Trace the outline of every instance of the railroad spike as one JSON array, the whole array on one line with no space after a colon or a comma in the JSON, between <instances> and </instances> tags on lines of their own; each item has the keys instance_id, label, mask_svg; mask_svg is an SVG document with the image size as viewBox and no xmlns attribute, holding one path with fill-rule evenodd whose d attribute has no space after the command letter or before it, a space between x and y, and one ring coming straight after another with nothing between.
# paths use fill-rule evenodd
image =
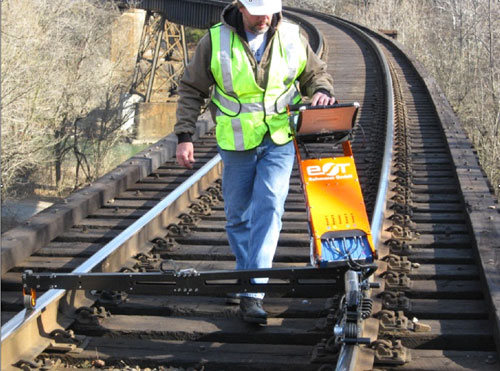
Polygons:
<instances>
[{"instance_id":1,"label":"railroad spike","mask_svg":"<svg viewBox=\"0 0 500 371\"><path fill-rule=\"evenodd\" d=\"M406 243L406 242L391 238L385 241L384 244L388 246L391 254L402 255L407 256L411 254L411 250L414 249L412 245Z\"/></svg>"},{"instance_id":2,"label":"railroad spike","mask_svg":"<svg viewBox=\"0 0 500 371\"><path fill-rule=\"evenodd\" d=\"M163 253L172 251L180 249L179 248L179 246L175 239L171 237L168 237L164 238L158 237L153 240L154 247L153 251L160 254Z\"/></svg>"},{"instance_id":3,"label":"railroad spike","mask_svg":"<svg viewBox=\"0 0 500 371\"><path fill-rule=\"evenodd\" d=\"M92 290L91 292L94 296L98 297L98 301L101 303L105 303L108 304L112 303L114 305L118 305L126 301L128 296L127 292L122 291L100 290Z\"/></svg>"},{"instance_id":4,"label":"railroad spike","mask_svg":"<svg viewBox=\"0 0 500 371\"><path fill-rule=\"evenodd\" d=\"M413 216L414 212L413 207L411 202L407 202L403 204L399 203L395 203L389 207L391 209L395 211L395 213L396 213L409 216L410 218Z\"/></svg>"},{"instance_id":5,"label":"railroad spike","mask_svg":"<svg viewBox=\"0 0 500 371\"><path fill-rule=\"evenodd\" d=\"M54 351L59 353L63 352L66 353L70 352L74 354L83 352L84 348L89 344L89 338L83 335L75 335L73 331L71 330L66 331L61 329L56 329L49 334L49 337L53 338L46 350Z\"/></svg>"},{"instance_id":6,"label":"railroad spike","mask_svg":"<svg viewBox=\"0 0 500 371\"><path fill-rule=\"evenodd\" d=\"M388 270L381 275L381 277L385 278L385 288L389 291L410 291L413 285L413 283L405 272L396 272Z\"/></svg>"},{"instance_id":7,"label":"railroad spike","mask_svg":"<svg viewBox=\"0 0 500 371\"><path fill-rule=\"evenodd\" d=\"M104 318L112 316L109 312L105 310L102 306L98 308L96 307L88 308L90 307L81 307L76 310L76 322L83 325L99 325Z\"/></svg>"},{"instance_id":8,"label":"railroad spike","mask_svg":"<svg viewBox=\"0 0 500 371\"><path fill-rule=\"evenodd\" d=\"M404 227L394 224L387 228L387 230L391 233L394 238L408 241L414 239L414 235L415 233L411 230L407 228L402 228Z\"/></svg>"},{"instance_id":9,"label":"railroad spike","mask_svg":"<svg viewBox=\"0 0 500 371\"><path fill-rule=\"evenodd\" d=\"M419 267L419 265L410 261L407 256L399 256L394 254L390 254L385 256L380 259L387 262L387 270L394 272L403 272L408 273L415 269Z\"/></svg>"},{"instance_id":10,"label":"railroad spike","mask_svg":"<svg viewBox=\"0 0 500 371\"><path fill-rule=\"evenodd\" d=\"M180 225L179 224L171 223L165 228L168 230L168 234L166 234L170 237L183 237L189 234L190 230L189 226L184 224Z\"/></svg>"},{"instance_id":11,"label":"railroad spike","mask_svg":"<svg viewBox=\"0 0 500 371\"><path fill-rule=\"evenodd\" d=\"M193 226L201 220L202 219L198 217L187 213L181 213L178 218L181 219L180 224L182 225Z\"/></svg>"},{"instance_id":12,"label":"railroad spike","mask_svg":"<svg viewBox=\"0 0 500 371\"><path fill-rule=\"evenodd\" d=\"M311 363L333 363L337 362L340 351L342 344L335 335L327 339L323 339L314 347L311 358Z\"/></svg>"},{"instance_id":13,"label":"railroad spike","mask_svg":"<svg viewBox=\"0 0 500 371\"><path fill-rule=\"evenodd\" d=\"M409 350L401 344L401 340L392 340L378 339L370 345L375 351L375 364L403 365L411 361L411 354Z\"/></svg>"},{"instance_id":14,"label":"railroad spike","mask_svg":"<svg viewBox=\"0 0 500 371\"><path fill-rule=\"evenodd\" d=\"M22 359L17 362L13 365L16 367L23 370L32 370L30 369L37 370L43 366L43 362L38 360L36 361Z\"/></svg>"},{"instance_id":15,"label":"railroad spike","mask_svg":"<svg viewBox=\"0 0 500 371\"><path fill-rule=\"evenodd\" d=\"M189 207L192 211L194 215L201 216L209 216L211 211L209 206L204 202L200 200L193 202Z\"/></svg>"},{"instance_id":16,"label":"railroad spike","mask_svg":"<svg viewBox=\"0 0 500 371\"><path fill-rule=\"evenodd\" d=\"M383 308L389 310L396 310L411 311L411 302L409 298L405 296L405 293L403 292L384 291L380 295L382 299Z\"/></svg>"},{"instance_id":17,"label":"railroad spike","mask_svg":"<svg viewBox=\"0 0 500 371\"><path fill-rule=\"evenodd\" d=\"M402 311L382 310L374 315L379 319L380 333L385 334L388 332L392 332L402 330L407 330L408 326L408 319Z\"/></svg>"}]
</instances>

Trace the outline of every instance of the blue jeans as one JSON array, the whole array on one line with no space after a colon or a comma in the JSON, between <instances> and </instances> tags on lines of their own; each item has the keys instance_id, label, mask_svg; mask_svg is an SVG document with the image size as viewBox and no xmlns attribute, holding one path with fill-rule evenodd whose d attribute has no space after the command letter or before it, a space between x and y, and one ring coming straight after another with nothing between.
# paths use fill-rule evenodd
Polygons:
<instances>
[{"instance_id":1,"label":"blue jeans","mask_svg":"<svg viewBox=\"0 0 500 371\"><path fill-rule=\"evenodd\" d=\"M295 150L292 141L282 146L274 144L268 133L261 144L256 149L245 151L226 151L219 148L219 152L224 163L222 189L225 206L225 212L227 221L226 230L230 246L236 258L236 270L263 268L271 268L278 241L282 223L281 219L284 212L284 205L289 189L289 182L294 162ZM246 293L240 295L264 298L264 293ZM252 279L252 283L267 283L267 278Z\"/></svg>"}]
</instances>

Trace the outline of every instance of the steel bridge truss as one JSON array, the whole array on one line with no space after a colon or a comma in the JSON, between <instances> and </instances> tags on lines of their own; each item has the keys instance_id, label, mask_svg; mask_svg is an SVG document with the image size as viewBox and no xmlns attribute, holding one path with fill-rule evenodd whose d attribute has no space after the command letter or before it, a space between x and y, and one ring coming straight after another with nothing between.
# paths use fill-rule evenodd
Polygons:
<instances>
[{"instance_id":1,"label":"steel bridge truss","mask_svg":"<svg viewBox=\"0 0 500 371\"><path fill-rule=\"evenodd\" d=\"M188 60L188 56L185 37L184 26L169 22L166 17L165 13L147 10L136 62L131 90L131 93L140 95L144 100L144 102L161 101L167 101L169 97L173 96L177 90L178 84Z\"/></svg>"}]
</instances>

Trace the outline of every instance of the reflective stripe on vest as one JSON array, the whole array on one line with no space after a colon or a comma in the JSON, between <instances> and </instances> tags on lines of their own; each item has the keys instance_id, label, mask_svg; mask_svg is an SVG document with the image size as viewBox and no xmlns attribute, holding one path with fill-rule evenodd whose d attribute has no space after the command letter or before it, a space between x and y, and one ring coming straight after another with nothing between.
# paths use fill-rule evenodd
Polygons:
<instances>
[{"instance_id":1,"label":"reflective stripe on vest","mask_svg":"<svg viewBox=\"0 0 500 371\"><path fill-rule=\"evenodd\" d=\"M240 38L227 27L221 24L215 26L210 29L212 48L211 68L216 84L212 98L212 102L217 106L216 119L216 135L219 146L226 150L247 150L257 147L261 142L265 134L269 131L274 142L278 144L283 144L291 141L290 130L286 110L286 105L300 102L300 95L295 85L295 81L305 67L306 61L306 50L300 39L298 26L283 22L280 28L274 35L270 52L271 63L269 67L268 78L266 89L262 89L256 82L252 66Z\"/></svg>"}]
</instances>

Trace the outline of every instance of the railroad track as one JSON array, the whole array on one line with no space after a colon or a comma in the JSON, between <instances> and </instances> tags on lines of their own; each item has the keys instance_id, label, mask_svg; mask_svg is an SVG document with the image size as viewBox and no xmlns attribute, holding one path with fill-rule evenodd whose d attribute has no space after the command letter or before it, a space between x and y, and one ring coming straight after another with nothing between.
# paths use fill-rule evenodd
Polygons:
<instances>
[{"instance_id":1,"label":"railroad track","mask_svg":"<svg viewBox=\"0 0 500 371\"><path fill-rule=\"evenodd\" d=\"M172 160L176 141L170 137L138 155L90 187L32 220L29 225L2 235L2 369L10 369L14 363L27 368L53 364L82 367L105 364L110 367L193 367L197 369L335 369L337 354L330 354L330 344L316 345L332 335L332 317L339 299L332 292L320 297L283 297L267 295L265 306L270 315L269 325L257 328L248 326L239 319L237 306L225 305L224 293L214 297L129 295L115 292L71 292L63 298L62 290L51 290L38 299L41 307L45 296L60 297L63 304L47 304L46 309L30 313L22 312L21 274L26 268L38 271L145 271L158 270L162 260L174 260L176 269L191 268L201 271L233 268L234 262L225 236L223 207L218 180L221 170L210 125L206 120L197 133L195 171L180 169ZM361 105L353 148L369 216L384 213L383 231L379 238L380 269L375 276L383 288L372 293L376 302L368 333L378 340L355 360L361 369L388 368L437 370L442 369L498 370L495 339L498 322L489 314L496 297L486 289L493 285L487 247L494 247L498 213L489 207L494 206L472 150L434 86L391 41L376 35L378 47L385 55L394 85L394 158L387 200L377 199L380 175L384 173L383 163L387 121L393 112L385 107L389 99L384 87L383 71L373 47L347 23L309 12L294 13L320 30L329 68L334 78L337 97L343 102L358 101ZM303 196L295 171L285 209L284 222L274 267L303 266L309 261L309 241ZM129 233L129 242L122 236L136 226L140 230ZM192 180L192 176L201 169L205 176ZM481 250L476 253L475 240L480 242ZM163 212L158 202L168 206ZM379 210L386 201L387 210Z\"/></svg>"}]
</instances>

